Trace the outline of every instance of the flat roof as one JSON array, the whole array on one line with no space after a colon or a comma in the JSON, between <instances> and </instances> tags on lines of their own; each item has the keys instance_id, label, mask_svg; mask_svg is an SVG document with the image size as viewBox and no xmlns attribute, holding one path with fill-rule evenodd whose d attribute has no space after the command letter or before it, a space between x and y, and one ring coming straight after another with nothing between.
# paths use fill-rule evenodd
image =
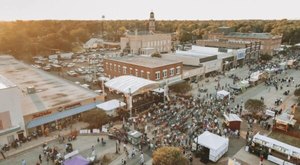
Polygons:
<instances>
[{"instance_id":1,"label":"flat roof","mask_svg":"<svg viewBox=\"0 0 300 165\"><path fill-rule=\"evenodd\" d=\"M246 33L236 32L232 32L224 36L229 37L233 37L246 38L250 38L265 39L270 39L274 37L276 37L269 33Z\"/></svg>"},{"instance_id":2,"label":"flat roof","mask_svg":"<svg viewBox=\"0 0 300 165\"><path fill-rule=\"evenodd\" d=\"M17 60L11 56L5 55L0 57L0 74L4 76L11 81L17 85L22 91L22 106L27 108L22 108L23 112L23 115L26 115L46 110L52 108L59 107L92 98L96 98L98 95L92 91L81 87L71 82L50 74L42 70L37 69L32 67ZM36 92L32 94L27 94L27 87L35 87Z\"/></svg>"},{"instance_id":3,"label":"flat roof","mask_svg":"<svg viewBox=\"0 0 300 165\"><path fill-rule=\"evenodd\" d=\"M12 87L13 87L17 86L14 84L5 77L0 74L0 89L4 89Z\"/></svg>"},{"instance_id":4,"label":"flat roof","mask_svg":"<svg viewBox=\"0 0 300 165\"><path fill-rule=\"evenodd\" d=\"M212 47L208 47L198 46L192 45L192 49L187 51L176 51L176 53L174 54L181 56L192 56L202 58L209 57L217 55L225 55L229 53L233 52L233 49L227 49L227 52L221 52L220 53L219 48Z\"/></svg>"},{"instance_id":5,"label":"flat roof","mask_svg":"<svg viewBox=\"0 0 300 165\"><path fill-rule=\"evenodd\" d=\"M116 57L108 58L106 59L111 60L126 63L134 65L137 65L146 67L151 68L155 68L164 66L179 63L183 62L182 61L174 59L175 60L166 59L155 57L136 56L135 56L125 56L121 57Z\"/></svg>"}]
</instances>

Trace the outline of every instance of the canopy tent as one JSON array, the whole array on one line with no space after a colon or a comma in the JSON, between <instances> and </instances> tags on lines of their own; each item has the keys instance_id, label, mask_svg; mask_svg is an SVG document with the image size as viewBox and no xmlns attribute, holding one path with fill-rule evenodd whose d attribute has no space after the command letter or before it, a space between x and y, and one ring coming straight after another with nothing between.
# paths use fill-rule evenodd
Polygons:
<instances>
[{"instance_id":1,"label":"canopy tent","mask_svg":"<svg viewBox=\"0 0 300 165\"><path fill-rule=\"evenodd\" d=\"M242 121L238 115L234 114L228 114L228 115L224 113L223 115L226 121L226 123L230 129L235 131L236 130L240 130L240 126Z\"/></svg>"},{"instance_id":2,"label":"canopy tent","mask_svg":"<svg viewBox=\"0 0 300 165\"><path fill-rule=\"evenodd\" d=\"M146 79L133 76L129 75L124 75L126 76L121 76L114 78L110 80L105 83L105 86L116 91L121 92L127 95L132 94L130 95L135 95L149 91L155 89L159 87L159 83Z\"/></svg>"},{"instance_id":3,"label":"canopy tent","mask_svg":"<svg viewBox=\"0 0 300 165\"><path fill-rule=\"evenodd\" d=\"M293 119L294 115L291 115L286 113L282 113L282 114L275 117L275 128L283 130L287 132L288 130L289 125L290 125L294 126L296 122L297 121Z\"/></svg>"},{"instance_id":4,"label":"canopy tent","mask_svg":"<svg viewBox=\"0 0 300 165\"><path fill-rule=\"evenodd\" d=\"M219 91L217 93L217 98L220 99L224 99L226 97L230 97L230 92L223 90Z\"/></svg>"},{"instance_id":5,"label":"canopy tent","mask_svg":"<svg viewBox=\"0 0 300 165\"><path fill-rule=\"evenodd\" d=\"M64 165L88 165L90 163L89 160L88 160L83 157L79 155L73 157L72 158L65 161L64 160Z\"/></svg>"},{"instance_id":6,"label":"canopy tent","mask_svg":"<svg viewBox=\"0 0 300 165\"><path fill-rule=\"evenodd\" d=\"M251 82L255 82L259 80L260 79L260 75L264 74L263 73L259 71L255 71L257 72L253 72L250 76L249 82L250 81Z\"/></svg>"},{"instance_id":7,"label":"canopy tent","mask_svg":"<svg viewBox=\"0 0 300 165\"><path fill-rule=\"evenodd\" d=\"M221 158L221 156L225 154L228 150L229 140L226 138L219 136L208 131L206 131L200 135L196 138L195 137L194 142L209 149L209 160L215 162Z\"/></svg>"},{"instance_id":8,"label":"canopy tent","mask_svg":"<svg viewBox=\"0 0 300 165\"><path fill-rule=\"evenodd\" d=\"M114 100L110 100L100 104L96 105L97 108L104 110L107 114L112 115L114 114L114 110L118 108L123 107L127 104L123 102L116 99L112 99Z\"/></svg>"},{"instance_id":9,"label":"canopy tent","mask_svg":"<svg viewBox=\"0 0 300 165\"><path fill-rule=\"evenodd\" d=\"M243 87L248 88L250 86L249 81L245 80L241 80L243 81L240 81L239 85Z\"/></svg>"}]
</instances>

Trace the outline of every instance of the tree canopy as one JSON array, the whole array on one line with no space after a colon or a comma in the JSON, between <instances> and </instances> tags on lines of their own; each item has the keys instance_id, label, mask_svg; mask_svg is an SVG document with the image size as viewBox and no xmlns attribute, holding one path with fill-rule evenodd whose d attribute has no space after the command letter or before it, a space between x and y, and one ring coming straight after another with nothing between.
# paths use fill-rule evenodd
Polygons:
<instances>
[{"instance_id":1,"label":"tree canopy","mask_svg":"<svg viewBox=\"0 0 300 165\"><path fill-rule=\"evenodd\" d=\"M245 104L245 109L250 110L248 111L252 112L253 115L257 115L259 112L263 112L264 111L266 106L265 105L263 102L263 101L255 99L250 99L246 101Z\"/></svg>"},{"instance_id":2,"label":"tree canopy","mask_svg":"<svg viewBox=\"0 0 300 165\"><path fill-rule=\"evenodd\" d=\"M95 109L93 110L91 110L82 114L82 120L87 123L89 123L89 126L92 128L98 128L103 125L109 122L109 117L103 110Z\"/></svg>"},{"instance_id":3,"label":"tree canopy","mask_svg":"<svg viewBox=\"0 0 300 165\"><path fill-rule=\"evenodd\" d=\"M294 93L295 96L300 97L300 88L299 88L295 90Z\"/></svg>"},{"instance_id":4,"label":"tree canopy","mask_svg":"<svg viewBox=\"0 0 300 165\"><path fill-rule=\"evenodd\" d=\"M161 54L158 52L154 52L156 53L151 54L151 57L154 57L161 58Z\"/></svg>"},{"instance_id":5,"label":"tree canopy","mask_svg":"<svg viewBox=\"0 0 300 165\"><path fill-rule=\"evenodd\" d=\"M110 20L100 21L75 21L67 20L63 21L53 20L45 20L43 21L26 21L0 22L0 54L11 54L18 58L25 59L35 55L47 55L52 54L58 51L70 51L86 42L91 37L101 37L109 41L120 41L120 37L124 36L125 33L128 29L132 31L136 29L140 31L144 31L148 29L148 20L122 20L114 21ZM221 26L227 26L232 28L238 32L255 32L260 33L262 32L271 33L275 35L283 35L282 42L284 43L291 44L300 43L300 20L288 20L285 19L281 20L238 20L234 21L230 20L226 21L217 21L213 20L207 21L191 20L187 21L179 20L172 20L156 21L156 31L166 33L176 34L174 38L182 42L188 42L203 38L210 32L214 31Z\"/></svg>"},{"instance_id":6,"label":"tree canopy","mask_svg":"<svg viewBox=\"0 0 300 165\"><path fill-rule=\"evenodd\" d=\"M181 150L179 148L175 147L161 147L163 148L158 148L153 154L153 160L152 164L155 165L188 165L189 163L187 158L183 155Z\"/></svg>"}]
</instances>

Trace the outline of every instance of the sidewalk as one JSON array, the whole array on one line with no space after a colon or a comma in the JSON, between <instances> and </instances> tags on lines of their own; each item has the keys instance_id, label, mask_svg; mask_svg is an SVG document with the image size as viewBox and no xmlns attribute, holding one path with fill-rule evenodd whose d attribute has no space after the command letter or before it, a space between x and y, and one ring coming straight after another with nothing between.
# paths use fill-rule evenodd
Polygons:
<instances>
[{"instance_id":1,"label":"sidewalk","mask_svg":"<svg viewBox=\"0 0 300 165\"><path fill-rule=\"evenodd\" d=\"M235 158L244 162L248 162L247 163L251 162L251 165L259 165L260 163L260 158L256 156L255 155L245 151L245 147L241 148L239 152L238 152L232 157ZM263 163L265 165L273 165L275 164L267 160L264 160Z\"/></svg>"},{"instance_id":2,"label":"sidewalk","mask_svg":"<svg viewBox=\"0 0 300 165\"><path fill-rule=\"evenodd\" d=\"M16 149L11 147L9 151L5 152L4 153L4 154L6 158L19 154L23 152L39 146L43 144L44 143L48 143L57 139L58 135L59 134L64 136L69 134L71 130L69 128L59 131L55 131L49 134L51 135L47 136L44 136L36 138L38 139L33 138L28 142L22 143L20 147L16 148ZM87 124L83 123L77 123L72 125L72 130L78 130ZM4 159L2 158L4 157L0 156L0 160Z\"/></svg>"}]
</instances>

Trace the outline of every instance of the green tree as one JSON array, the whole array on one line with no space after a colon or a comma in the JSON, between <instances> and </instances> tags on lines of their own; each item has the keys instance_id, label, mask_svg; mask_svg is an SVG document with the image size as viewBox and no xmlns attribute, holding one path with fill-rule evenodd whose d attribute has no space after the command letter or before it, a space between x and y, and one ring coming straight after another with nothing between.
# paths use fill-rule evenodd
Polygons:
<instances>
[{"instance_id":1,"label":"green tree","mask_svg":"<svg viewBox=\"0 0 300 165\"><path fill-rule=\"evenodd\" d=\"M95 109L90 111L89 111L82 114L82 120L87 123L88 123L91 128L98 128L105 124L109 122L109 117L103 110Z\"/></svg>"},{"instance_id":2,"label":"green tree","mask_svg":"<svg viewBox=\"0 0 300 165\"><path fill-rule=\"evenodd\" d=\"M181 150L179 148L175 147L164 147L157 149L153 154L153 160L152 164L155 165L188 165L189 163L187 158L183 155Z\"/></svg>"},{"instance_id":3,"label":"green tree","mask_svg":"<svg viewBox=\"0 0 300 165\"><path fill-rule=\"evenodd\" d=\"M249 110L254 116L258 114L259 113L264 111L266 106L265 105L263 101L255 99L250 99L246 101L245 104L245 109Z\"/></svg>"},{"instance_id":4,"label":"green tree","mask_svg":"<svg viewBox=\"0 0 300 165\"><path fill-rule=\"evenodd\" d=\"M272 56L267 54L262 54L260 57L261 60L266 61L270 61L272 58Z\"/></svg>"},{"instance_id":5,"label":"green tree","mask_svg":"<svg viewBox=\"0 0 300 165\"><path fill-rule=\"evenodd\" d=\"M151 54L151 57L155 57L160 58L162 57L160 53L158 52L154 52L156 53Z\"/></svg>"},{"instance_id":6,"label":"green tree","mask_svg":"<svg viewBox=\"0 0 300 165\"><path fill-rule=\"evenodd\" d=\"M299 88L295 90L294 93L295 96L300 97L300 88Z\"/></svg>"},{"instance_id":7,"label":"green tree","mask_svg":"<svg viewBox=\"0 0 300 165\"><path fill-rule=\"evenodd\" d=\"M176 84L171 86L170 85L170 90L175 92L178 93L184 94L191 90L192 88L190 84L190 82L189 84L186 80L185 82Z\"/></svg>"}]
</instances>

